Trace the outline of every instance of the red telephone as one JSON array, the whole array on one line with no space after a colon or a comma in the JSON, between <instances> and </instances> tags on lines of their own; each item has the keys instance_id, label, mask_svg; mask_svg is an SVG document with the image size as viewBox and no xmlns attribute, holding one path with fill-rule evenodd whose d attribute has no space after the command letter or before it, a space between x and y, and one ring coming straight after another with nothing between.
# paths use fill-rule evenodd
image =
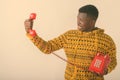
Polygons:
<instances>
[{"instance_id":1,"label":"red telephone","mask_svg":"<svg viewBox=\"0 0 120 80\"><path fill-rule=\"evenodd\" d=\"M94 58L90 65L89 70L90 71L95 72L102 75L104 74L104 70L108 67L108 65L110 62L110 57L108 55L104 55L101 53L97 53L97 54Z\"/></svg>"}]
</instances>

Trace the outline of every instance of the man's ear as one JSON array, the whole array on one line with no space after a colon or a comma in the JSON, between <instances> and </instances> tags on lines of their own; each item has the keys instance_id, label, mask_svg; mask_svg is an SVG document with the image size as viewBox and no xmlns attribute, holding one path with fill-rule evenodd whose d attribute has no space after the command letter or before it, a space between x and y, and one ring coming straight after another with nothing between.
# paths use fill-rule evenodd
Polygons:
<instances>
[{"instance_id":1,"label":"man's ear","mask_svg":"<svg viewBox=\"0 0 120 80\"><path fill-rule=\"evenodd\" d=\"M92 26L95 26L96 20L92 20L91 23Z\"/></svg>"}]
</instances>

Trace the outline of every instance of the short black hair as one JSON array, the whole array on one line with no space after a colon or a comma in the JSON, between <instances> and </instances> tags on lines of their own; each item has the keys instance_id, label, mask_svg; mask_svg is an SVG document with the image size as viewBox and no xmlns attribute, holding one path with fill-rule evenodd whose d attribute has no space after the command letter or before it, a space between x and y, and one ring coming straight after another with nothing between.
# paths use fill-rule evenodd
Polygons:
<instances>
[{"instance_id":1,"label":"short black hair","mask_svg":"<svg viewBox=\"0 0 120 80\"><path fill-rule=\"evenodd\" d=\"M79 13L87 13L87 15L91 17L96 20L97 20L99 12L97 8L93 5L86 5L80 8L79 9Z\"/></svg>"}]
</instances>

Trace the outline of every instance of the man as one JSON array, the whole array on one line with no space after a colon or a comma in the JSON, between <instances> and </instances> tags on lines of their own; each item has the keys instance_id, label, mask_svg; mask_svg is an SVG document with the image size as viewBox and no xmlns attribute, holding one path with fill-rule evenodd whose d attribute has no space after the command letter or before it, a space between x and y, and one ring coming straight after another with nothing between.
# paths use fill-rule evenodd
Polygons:
<instances>
[{"instance_id":1,"label":"man","mask_svg":"<svg viewBox=\"0 0 120 80\"><path fill-rule=\"evenodd\" d=\"M65 72L65 80L104 80L104 75L108 74L109 73L114 69L117 64L116 59L116 48L114 43L112 39L109 35L105 34L103 29L102 29L95 27L95 24L99 13L97 8L93 5L85 5L79 9L79 12L77 18L78 29L74 30L70 30L66 32L58 37L48 41L46 41L39 37L34 30L32 30L32 26L31 28L33 22L30 20L29 19L25 21L25 29L27 33L27 35L34 44L36 46L43 52L47 54L49 54L59 49L63 48L66 54L66 55L68 62L73 63L71 64L67 63L66 69ZM91 63L95 56L98 52L109 55L111 61L107 68L105 69L104 70L104 74L102 75L98 74L94 72L89 71L88 69ZM31 29L35 35L32 35L30 32Z\"/></svg>"}]
</instances>

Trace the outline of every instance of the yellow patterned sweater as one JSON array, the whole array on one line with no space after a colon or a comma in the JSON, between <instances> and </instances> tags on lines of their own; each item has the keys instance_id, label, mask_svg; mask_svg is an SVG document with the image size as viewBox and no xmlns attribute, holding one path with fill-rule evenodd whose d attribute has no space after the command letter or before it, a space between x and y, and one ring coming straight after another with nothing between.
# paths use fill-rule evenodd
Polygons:
<instances>
[{"instance_id":1,"label":"yellow patterned sweater","mask_svg":"<svg viewBox=\"0 0 120 80\"><path fill-rule=\"evenodd\" d=\"M46 41L39 37L38 35L34 37L30 36L30 34L27 34L27 35L34 44L37 47L43 52L47 54L52 53L52 52L62 48L64 49L66 56L68 61L76 65L67 64L65 72L65 80L104 80L104 77L96 74L92 72L88 71L90 64L94 57L97 53L97 52L101 52L109 55L111 59L111 63L108 66L108 73L112 71L115 67L117 65L116 58L116 48L114 43L111 37L104 33L104 30L97 28L99 29L94 30L90 32L82 32L78 30L72 30L68 31L65 33L56 38L52 39L53 40Z\"/></svg>"}]
</instances>

